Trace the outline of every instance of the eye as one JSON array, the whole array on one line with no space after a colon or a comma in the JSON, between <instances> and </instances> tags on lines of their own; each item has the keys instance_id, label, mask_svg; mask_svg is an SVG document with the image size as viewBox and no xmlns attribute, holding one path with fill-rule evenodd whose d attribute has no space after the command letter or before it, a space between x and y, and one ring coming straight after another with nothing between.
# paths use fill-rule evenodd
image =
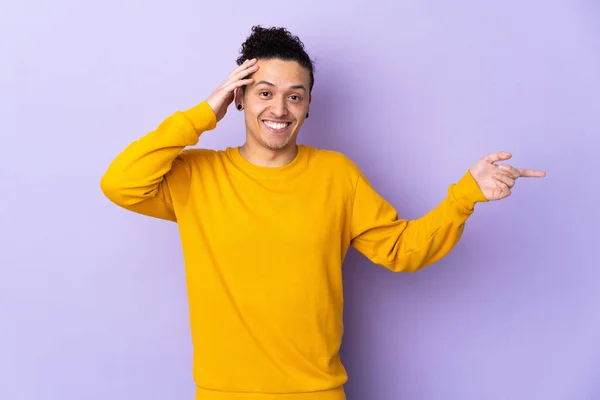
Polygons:
<instances>
[{"instance_id":1,"label":"eye","mask_svg":"<svg viewBox=\"0 0 600 400\"><path fill-rule=\"evenodd\" d=\"M267 91L261 91L260 93L259 91L259 95L262 97L267 97L271 94Z\"/></svg>"},{"instance_id":2,"label":"eye","mask_svg":"<svg viewBox=\"0 0 600 400\"><path fill-rule=\"evenodd\" d=\"M296 101L300 100L300 97L296 95L293 95L289 97L294 101Z\"/></svg>"}]
</instances>

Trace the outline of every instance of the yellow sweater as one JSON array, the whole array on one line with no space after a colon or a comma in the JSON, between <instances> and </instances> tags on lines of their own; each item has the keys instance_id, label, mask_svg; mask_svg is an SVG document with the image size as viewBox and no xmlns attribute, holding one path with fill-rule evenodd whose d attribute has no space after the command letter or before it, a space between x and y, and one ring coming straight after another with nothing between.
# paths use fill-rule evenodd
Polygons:
<instances>
[{"instance_id":1,"label":"yellow sweater","mask_svg":"<svg viewBox=\"0 0 600 400\"><path fill-rule=\"evenodd\" d=\"M236 147L222 151L183 148L196 145L201 134L216 127L216 117L209 105L204 102L188 110L174 113L151 132L132 143L114 159L101 181L102 191L112 201L130 211L178 222L184 255L194 356L193 371L199 400L343 400L347 375L339 357L343 326L342 262L350 244L372 261L393 271L414 271L438 260L450 251L459 239L476 202L487 201L469 172L449 188L447 197L434 209L420 219L409 221L398 218L396 210L375 192L356 165L340 153L300 145L297 157L288 165L278 168L259 167L244 160Z\"/></svg>"}]
</instances>

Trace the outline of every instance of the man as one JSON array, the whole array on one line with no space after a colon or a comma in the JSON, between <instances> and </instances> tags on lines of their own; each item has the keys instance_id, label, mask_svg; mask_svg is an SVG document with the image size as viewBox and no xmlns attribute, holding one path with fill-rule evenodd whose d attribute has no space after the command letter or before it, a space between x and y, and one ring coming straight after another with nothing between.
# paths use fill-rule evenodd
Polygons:
<instances>
[{"instance_id":1,"label":"man","mask_svg":"<svg viewBox=\"0 0 600 400\"><path fill-rule=\"evenodd\" d=\"M375 192L357 166L341 153L296 144L297 135L309 113L314 78L313 65L300 40L281 28L256 28L243 45L237 68L207 99L191 109L171 115L154 130L133 143L114 159L102 180L102 190L111 201L131 211L178 223L184 253L194 354L194 376L197 386L197 399L210 400L343 400L347 375L339 357L342 333L342 262L350 244L371 260L393 271L414 271L438 261L455 246L476 203L508 197L517 177L544 177L544 172L493 164L510 157L506 152L489 155L476 162L456 184L450 185L447 197L424 217L411 221L399 219L396 210ZM184 149L197 144L200 135L215 128L232 103L245 114L246 140L242 146L223 150Z\"/></svg>"}]
</instances>

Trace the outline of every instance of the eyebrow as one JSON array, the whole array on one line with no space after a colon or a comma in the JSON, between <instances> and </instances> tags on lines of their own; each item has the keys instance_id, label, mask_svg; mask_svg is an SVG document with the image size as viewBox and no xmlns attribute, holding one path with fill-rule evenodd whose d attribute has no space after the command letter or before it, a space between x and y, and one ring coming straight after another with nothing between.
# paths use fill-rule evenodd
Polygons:
<instances>
[{"instance_id":1,"label":"eyebrow","mask_svg":"<svg viewBox=\"0 0 600 400\"><path fill-rule=\"evenodd\" d=\"M262 84L272 87L276 86L272 83L264 80L262 80L258 82L253 86L257 86ZM306 91L306 89L304 85L300 84L296 85L293 85L289 88L292 89L298 89Z\"/></svg>"}]
</instances>

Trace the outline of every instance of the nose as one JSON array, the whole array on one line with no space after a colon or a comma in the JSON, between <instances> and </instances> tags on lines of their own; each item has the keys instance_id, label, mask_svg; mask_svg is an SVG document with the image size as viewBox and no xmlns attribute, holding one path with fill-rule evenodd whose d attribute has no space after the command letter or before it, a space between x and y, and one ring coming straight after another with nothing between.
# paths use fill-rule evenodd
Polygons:
<instances>
[{"instance_id":1,"label":"nose","mask_svg":"<svg viewBox=\"0 0 600 400\"><path fill-rule=\"evenodd\" d=\"M288 113L287 105L285 101L285 98L274 98L271 104L270 109L270 110L274 117L276 117L280 118L287 115Z\"/></svg>"}]
</instances>

